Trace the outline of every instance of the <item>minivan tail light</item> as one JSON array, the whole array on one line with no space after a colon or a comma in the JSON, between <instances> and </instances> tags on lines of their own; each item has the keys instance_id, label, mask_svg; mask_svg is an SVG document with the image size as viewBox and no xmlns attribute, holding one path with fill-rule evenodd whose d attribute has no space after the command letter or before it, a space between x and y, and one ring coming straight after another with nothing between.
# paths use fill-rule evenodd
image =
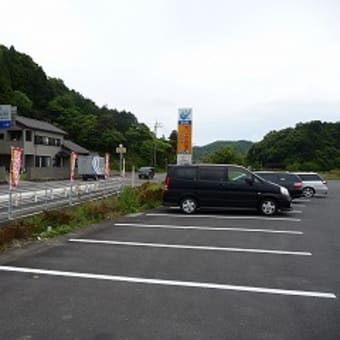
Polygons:
<instances>
[{"instance_id":1,"label":"minivan tail light","mask_svg":"<svg viewBox=\"0 0 340 340\"><path fill-rule=\"evenodd\" d=\"M170 187L170 183L171 181L169 176L166 176L165 181L164 190L167 191L168 191Z\"/></svg>"},{"instance_id":2,"label":"minivan tail light","mask_svg":"<svg viewBox=\"0 0 340 340\"><path fill-rule=\"evenodd\" d=\"M298 182L294 183L294 188L302 188L302 183L301 182Z\"/></svg>"}]
</instances>

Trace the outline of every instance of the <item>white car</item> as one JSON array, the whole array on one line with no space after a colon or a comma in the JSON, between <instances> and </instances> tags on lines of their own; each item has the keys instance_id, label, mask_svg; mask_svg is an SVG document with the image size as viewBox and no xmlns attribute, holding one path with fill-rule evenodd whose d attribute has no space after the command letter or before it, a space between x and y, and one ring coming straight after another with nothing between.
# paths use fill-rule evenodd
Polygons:
<instances>
[{"instance_id":1,"label":"white car","mask_svg":"<svg viewBox=\"0 0 340 340\"><path fill-rule=\"evenodd\" d=\"M295 172L295 174L299 176L301 178L302 182L303 196L310 198L314 196L315 195L321 195L325 196L328 194L328 190L327 181L324 180L319 174L312 172Z\"/></svg>"}]
</instances>

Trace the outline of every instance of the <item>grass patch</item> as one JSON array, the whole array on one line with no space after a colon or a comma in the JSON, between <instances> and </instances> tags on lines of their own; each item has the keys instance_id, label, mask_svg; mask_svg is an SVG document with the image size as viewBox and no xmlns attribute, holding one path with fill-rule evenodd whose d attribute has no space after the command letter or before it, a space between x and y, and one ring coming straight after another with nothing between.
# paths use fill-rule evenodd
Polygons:
<instances>
[{"instance_id":1,"label":"grass patch","mask_svg":"<svg viewBox=\"0 0 340 340\"><path fill-rule=\"evenodd\" d=\"M161 184L156 184L148 182L141 186L133 188L131 187L125 187L122 191L119 196L113 196L103 199L91 202L87 202L77 206L55 210L48 210L38 215L11 222L0 228L0 249L5 250L13 240L45 239L65 234L77 229L105 220L110 219L130 213L141 211L157 207L161 204L163 190Z\"/></svg>"},{"instance_id":2,"label":"grass patch","mask_svg":"<svg viewBox=\"0 0 340 340\"><path fill-rule=\"evenodd\" d=\"M327 172L323 173L322 172L322 176L327 180L340 180L340 169L334 169Z\"/></svg>"}]
</instances>

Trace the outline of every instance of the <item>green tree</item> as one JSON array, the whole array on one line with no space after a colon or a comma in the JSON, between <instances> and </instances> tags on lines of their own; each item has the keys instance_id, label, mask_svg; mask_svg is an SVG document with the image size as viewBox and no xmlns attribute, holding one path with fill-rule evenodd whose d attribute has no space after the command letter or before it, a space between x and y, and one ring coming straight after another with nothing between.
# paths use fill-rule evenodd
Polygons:
<instances>
[{"instance_id":1,"label":"green tree","mask_svg":"<svg viewBox=\"0 0 340 340\"><path fill-rule=\"evenodd\" d=\"M242 156L236 152L234 148L226 146L221 148L217 150L213 153L204 157L203 160L204 163L223 164L244 164L244 160Z\"/></svg>"}]
</instances>

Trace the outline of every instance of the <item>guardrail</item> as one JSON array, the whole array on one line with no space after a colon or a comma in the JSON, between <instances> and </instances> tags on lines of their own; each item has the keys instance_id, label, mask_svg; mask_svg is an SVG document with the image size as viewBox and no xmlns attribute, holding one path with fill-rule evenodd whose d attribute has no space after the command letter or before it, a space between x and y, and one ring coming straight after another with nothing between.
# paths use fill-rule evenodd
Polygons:
<instances>
[{"instance_id":1,"label":"guardrail","mask_svg":"<svg viewBox=\"0 0 340 340\"><path fill-rule=\"evenodd\" d=\"M53 186L53 183L49 186L34 188L24 188L16 189L0 196L0 221L12 220L18 218L40 213L45 210L58 207L75 205L86 201L98 199L113 195L119 193L124 183L122 180L117 180L107 179L107 180L92 182L83 182L65 185Z\"/></svg>"}]
</instances>

